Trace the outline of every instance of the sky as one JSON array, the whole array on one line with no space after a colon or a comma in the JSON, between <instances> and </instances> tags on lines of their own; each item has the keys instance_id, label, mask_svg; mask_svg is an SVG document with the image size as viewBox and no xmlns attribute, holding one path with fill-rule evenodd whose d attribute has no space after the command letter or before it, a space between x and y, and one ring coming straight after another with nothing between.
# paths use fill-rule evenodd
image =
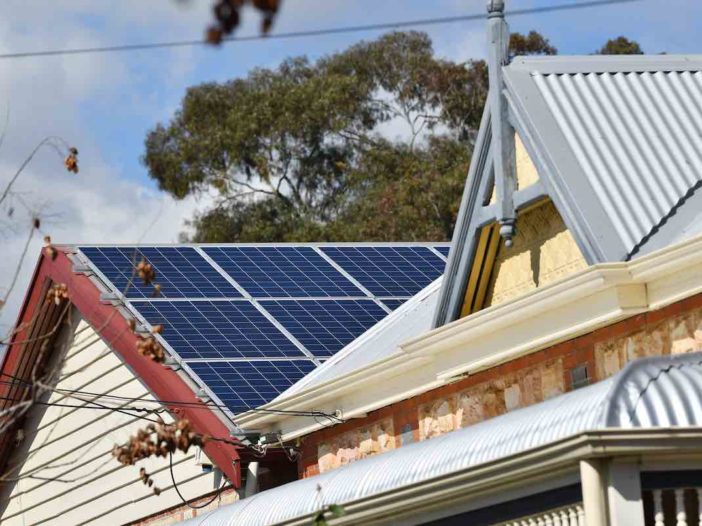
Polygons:
<instances>
[{"instance_id":1,"label":"sky","mask_svg":"<svg viewBox=\"0 0 702 526\"><path fill-rule=\"evenodd\" d=\"M306 38L232 43L217 48L197 47L66 56L0 59L0 130L6 122L4 139L0 147L0 189L4 187L37 144L45 137L56 136L79 148L79 174L67 174L55 150L42 147L18 179L11 218L6 207L0 214L0 296L11 281L31 226L22 202L43 214L42 234L34 237L7 306L0 310L0 329L12 326L41 248L41 235L50 234L55 243L98 243L175 242L192 214L209 206L206 198L176 201L158 190L140 161L145 134L158 123L166 123L176 110L188 86L246 76L253 67L274 67L288 56L306 55L313 59L344 49L360 40L377 38L380 31ZM3 0L0 6L0 54L33 51L199 39L211 19L211 0ZM547 36L562 54L589 54L609 39L621 35L638 41L647 53L702 53L702 3L698 0L640 0L633 3L560 12L508 17L511 30L525 32L534 29ZM272 33L469 14L485 12L485 0L284 0ZM484 23L476 20L422 28L432 37L437 55L457 61L485 57ZM507 10L578 2L572 0L507 0ZM246 11L238 35L257 34L259 19L254 11Z\"/></svg>"}]
</instances>

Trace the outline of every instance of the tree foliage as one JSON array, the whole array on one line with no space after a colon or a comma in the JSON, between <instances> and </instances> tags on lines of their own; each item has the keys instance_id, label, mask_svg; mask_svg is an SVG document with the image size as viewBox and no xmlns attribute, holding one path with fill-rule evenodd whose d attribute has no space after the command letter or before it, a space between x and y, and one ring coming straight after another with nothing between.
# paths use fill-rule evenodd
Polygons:
<instances>
[{"instance_id":1,"label":"tree foliage","mask_svg":"<svg viewBox=\"0 0 702 526\"><path fill-rule=\"evenodd\" d=\"M638 55L643 54L643 51L637 42L630 40L623 36L608 40L596 53L603 55Z\"/></svg>"},{"instance_id":2,"label":"tree foliage","mask_svg":"<svg viewBox=\"0 0 702 526\"><path fill-rule=\"evenodd\" d=\"M518 33L514 33L510 35L509 47L511 56L524 55L553 55L557 54L557 48L551 45L548 39L539 33L532 30L526 35Z\"/></svg>"},{"instance_id":3,"label":"tree foliage","mask_svg":"<svg viewBox=\"0 0 702 526\"><path fill-rule=\"evenodd\" d=\"M477 59L460 64L436 57L429 36L419 32L395 32L312 62L303 57L288 59L275 69L254 69L246 78L191 87L170 123L156 126L147 136L144 163L160 188L179 198L206 192L214 196L214 207L192 219L190 239L201 242L352 240L442 240L451 236L469 163L473 140L478 129L488 89L486 62ZM510 36L510 55L556 54L556 48L535 31Z\"/></svg>"}]
</instances>

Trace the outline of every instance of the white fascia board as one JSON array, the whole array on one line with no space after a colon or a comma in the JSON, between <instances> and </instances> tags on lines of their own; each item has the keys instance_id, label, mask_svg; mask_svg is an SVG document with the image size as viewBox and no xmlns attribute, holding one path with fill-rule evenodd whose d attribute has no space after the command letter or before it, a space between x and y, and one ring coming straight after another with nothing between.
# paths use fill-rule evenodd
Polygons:
<instances>
[{"instance_id":1,"label":"white fascia board","mask_svg":"<svg viewBox=\"0 0 702 526\"><path fill-rule=\"evenodd\" d=\"M433 330L403 343L394 354L348 374L263 406L266 410L311 410L335 413L344 418L362 417L368 412L451 382L463 375L469 375L578 336L640 313L660 308L702 291L702 235L629 262L595 265L581 272L503 304L492 307ZM285 440L299 437L330 424L317 422L313 418L250 412L240 415L235 421L244 428L281 431Z\"/></svg>"}]
</instances>

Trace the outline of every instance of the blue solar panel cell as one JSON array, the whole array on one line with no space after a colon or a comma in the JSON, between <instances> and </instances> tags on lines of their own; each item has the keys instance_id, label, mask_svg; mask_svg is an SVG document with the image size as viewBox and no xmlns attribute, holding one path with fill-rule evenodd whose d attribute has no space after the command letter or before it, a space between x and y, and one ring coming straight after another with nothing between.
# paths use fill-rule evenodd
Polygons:
<instances>
[{"instance_id":1,"label":"blue solar panel cell","mask_svg":"<svg viewBox=\"0 0 702 526\"><path fill-rule=\"evenodd\" d=\"M449 247L437 246L435 251L426 246L344 246L301 246L141 247L86 247L79 249L118 292L127 289L128 304L148 323L164 325L163 338L200 378L202 382L236 413L267 403L315 368L309 353L322 360L330 357L385 317L388 309L394 310L443 273L445 262L436 252L447 255ZM159 299L152 298L153 287L133 278L133 268L143 257L154 266L162 293ZM348 274L383 303L383 307L349 279Z\"/></svg>"},{"instance_id":2,"label":"blue solar panel cell","mask_svg":"<svg viewBox=\"0 0 702 526\"><path fill-rule=\"evenodd\" d=\"M331 265L311 247L205 247L204 251L226 272L253 297L310 297L341 296L364 296L363 292Z\"/></svg>"},{"instance_id":3,"label":"blue solar panel cell","mask_svg":"<svg viewBox=\"0 0 702 526\"><path fill-rule=\"evenodd\" d=\"M188 365L224 404L234 413L239 413L262 405L269 402L315 368L317 366L310 360L253 360L245 362L189 362Z\"/></svg>"},{"instance_id":4,"label":"blue solar panel cell","mask_svg":"<svg viewBox=\"0 0 702 526\"><path fill-rule=\"evenodd\" d=\"M441 275L444 270L445 262L428 248L404 246L397 247L385 246L369 246L345 247L325 247L321 250L374 295L380 297L412 296Z\"/></svg>"},{"instance_id":5,"label":"blue solar panel cell","mask_svg":"<svg viewBox=\"0 0 702 526\"><path fill-rule=\"evenodd\" d=\"M249 301L221 301L165 301L153 302L137 301L131 302L135 309L151 324L163 324L164 330L162 335L175 352L183 359L202 358L247 358L304 357L303 353Z\"/></svg>"},{"instance_id":6,"label":"blue solar panel cell","mask_svg":"<svg viewBox=\"0 0 702 526\"><path fill-rule=\"evenodd\" d=\"M380 300L383 304L392 310L394 310L398 308L408 300L404 299L394 299L384 298Z\"/></svg>"},{"instance_id":7,"label":"blue solar panel cell","mask_svg":"<svg viewBox=\"0 0 702 526\"><path fill-rule=\"evenodd\" d=\"M80 247L81 251L113 285L117 291L126 292L127 298L149 298L153 296L154 289L152 285L146 285L135 275L134 268L144 257L155 268L157 282L161 288L160 298L206 298L241 297L240 293L211 265L191 247Z\"/></svg>"},{"instance_id":8,"label":"blue solar panel cell","mask_svg":"<svg viewBox=\"0 0 702 526\"><path fill-rule=\"evenodd\" d=\"M441 253L444 257L448 257L450 246L436 246L438 247L434 247L437 251Z\"/></svg>"},{"instance_id":9,"label":"blue solar panel cell","mask_svg":"<svg viewBox=\"0 0 702 526\"><path fill-rule=\"evenodd\" d=\"M260 304L316 357L326 357L331 356L386 316L387 312L371 300L283 300L269 301L263 300Z\"/></svg>"}]
</instances>

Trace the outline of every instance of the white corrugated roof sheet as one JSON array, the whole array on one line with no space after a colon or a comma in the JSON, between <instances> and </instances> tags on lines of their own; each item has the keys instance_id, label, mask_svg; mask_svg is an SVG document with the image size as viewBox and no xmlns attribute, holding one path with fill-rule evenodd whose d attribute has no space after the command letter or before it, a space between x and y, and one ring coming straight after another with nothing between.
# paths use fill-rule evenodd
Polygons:
<instances>
[{"instance_id":1,"label":"white corrugated roof sheet","mask_svg":"<svg viewBox=\"0 0 702 526\"><path fill-rule=\"evenodd\" d=\"M438 278L389 315L345 347L333 357L300 380L280 395L276 400L280 400L358 369L373 362L389 356L397 351L399 344L430 330L442 278Z\"/></svg>"},{"instance_id":2,"label":"white corrugated roof sheet","mask_svg":"<svg viewBox=\"0 0 702 526\"><path fill-rule=\"evenodd\" d=\"M553 201L586 260L590 264L628 260L668 245L698 231L694 194L702 193L702 55L618 55L614 56L579 56L517 57L503 68L505 94L514 126L537 170L542 191ZM479 194L488 184L493 152L489 109L485 111L478 137L452 243L452 247L445 273L444 288L439 297L435 325L441 325L458 318L475 249L476 229L484 227Z\"/></svg>"},{"instance_id":3,"label":"white corrugated roof sheet","mask_svg":"<svg viewBox=\"0 0 702 526\"><path fill-rule=\"evenodd\" d=\"M515 99L521 98L522 109L540 138L558 176L564 179L578 198L585 218L596 211L579 185L586 182L592 195L612 226L628 255L633 254L682 203L702 180L702 56L661 56L571 57L520 57L505 68L505 75L514 82L510 86Z\"/></svg>"},{"instance_id":4,"label":"white corrugated roof sheet","mask_svg":"<svg viewBox=\"0 0 702 526\"><path fill-rule=\"evenodd\" d=\"M534 73L533 78L550 107L561 130L575 154L582 169L621 237L631 250L640 243L702 177L702 71L644 71L638 72L547 74Z\"/></svg>"},{"instance_id":5,"label":"white corrugated roof sheet","mask_svg":"<svg viewBox=\"0 0 702 526\"><path fill-rule=\"evenodd\" d=\"M244 524L248 526L268 525L314 513L319 509L318 486L322 486L325 502L343 504L412 484L421 483L585 432L613 428L702 427L702 353L644 359L631 363L617 375L595 384L460 430L365 459L317 476L290 483L258 494L183 523L188 525L217 526Z\"/></svg>"}]
</instances>

